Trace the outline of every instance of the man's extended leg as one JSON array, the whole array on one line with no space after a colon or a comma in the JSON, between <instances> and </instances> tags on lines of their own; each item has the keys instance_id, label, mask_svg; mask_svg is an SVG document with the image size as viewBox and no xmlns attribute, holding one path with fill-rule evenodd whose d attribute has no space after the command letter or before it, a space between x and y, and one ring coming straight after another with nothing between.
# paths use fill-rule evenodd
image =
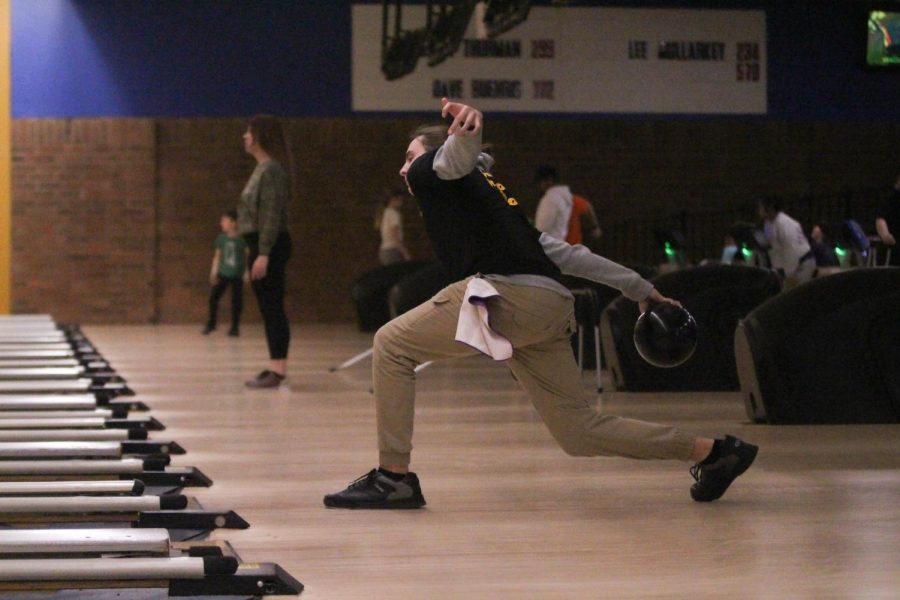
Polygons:
<instances>
[{"instance_id":1,"label":"man's extended leg","mask_svg":"<svg viewBox=\"0 0 900 600\"><path fill-rule=\"evenodd\" d=\"M553 436L565 452L574 456L620 456L645 459L674 459L687 461L691 459L695 437L673 427L600 413L586 400L580 372L573 358L570 344L566 338L517 349L509 364L511 369L529 396Z\"/></svg>"},{"instance_id":2,"label":"man's extended leg","mask_svg":"<svg viewBox=\"0 0 900 600\"><path fill-rule=\"evenodd\" d=\"M735 479L746 471L755 459L758 448L731 436L721 440L694 437L674 427L603 414L589 406L584 396L580 372L574 361L569 343L567 337L518 349L509 363L512 370L546 423L551 433L566 453L575 456L608 455L647 459L671 459L697 462L690 472L697 481L691 488L691 497L698 502L708 502L720 498Z\"/></svg>"},{"instance_id":3,"label":"man's extended leg","mask_svg":"<svg viewBox=\"0 0 900 600\"><path fill-rule=\"evenodd\" d=\"M460 308L468 281L461 281L447 287L426 302L386 324L376 333L373 358L373 376L377 415L378 439L381 466L396 472L404 472L409 465L413 427L415 395L415 367L427 361L474 355L478 351L454 340Z\"/></svg>"},{"instance_id":4,"label":"man's extended leg","mask_svg":"<svg viewBox=\"0 0 900 600\"><path fill-rule=\"evenodd\" d=\"M603 414L591 406L586 398L580 372L573 357L570 340L574 325L572 300L550 290L504 284L500 289L502 298L491 306L492 321L500 332L512 341L515 351L508 364L514 375L527 393L555 439L568 454L580 456L610 455L631 457L691 460L695 438L673 427Z\"/></svg>"},{"instance_id":5,"label":"man's extended leg","mask_svg":"<svg viewBox=\"0 0 900 600\"><path fill-rule=\"evenodd\" d=\"M408 471L412 446L415 396L415 367L427 361L476 354L475 350L454 340L459 311L467 282L463 281L448 286L428 301L383 326L375 335L373 359L373 375L376 400L379 454L380 466L350 484L345 490L324 496L325 506L340 508L398 509L420 508L426 504L416 474Z\"/></svg>"},{"instance_id":6,"label":"man's extended leg","mask_svg":"<svg viewBox=\"0 0 900 600\"><path fill-rule=\"evenodd\" d=\"M578 456L607 455L643 458L691 460L697 463L690 471L697 481L691 488L691 496L695 501L706 502L718 499L736 478L746 471L755 459L758 448L731 436L718 440L692 436L673 427L601 414L589 405L584 395L580 372L575 363L568 340L574 328L571 301L556 295L530 290L504 290L502 299L493 313L499 319L498 329L512 341L516 350L509 364L520 383L525 389L556 440L567 453Z\"/></svg>"}]
</instances>

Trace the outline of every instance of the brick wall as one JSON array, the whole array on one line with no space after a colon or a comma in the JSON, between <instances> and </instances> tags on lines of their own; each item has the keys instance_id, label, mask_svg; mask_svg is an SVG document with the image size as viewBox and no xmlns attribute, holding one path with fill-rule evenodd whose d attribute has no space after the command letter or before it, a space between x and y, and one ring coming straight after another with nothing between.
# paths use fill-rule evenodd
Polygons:
<instances>
[{"instance_id":1,"label":"brick wall","mask_svg":"<svg viewBox=\"0 0 900 600\"><path fill-rule=\"evenodd\" d=\"M333 322L353 319L349 290L354 279L367 270L377 266L378 235L373 226L374 212L385 188L400 184L398 157L402 157L407 128L375 121L296 119L287 124L294 159L295 199L288 212L295 251L288 268L287 310L292 320ZM160 198L161 222L165 224L161 236L161 320L203 322L208 288L206 280L212 254L211 244L217 233L220 213L233 208L255 164L243 150L241 137L247 125L244 119L176 119L160 121ZM417 256L431 255L416 209L411 202L406 208L406 234ZM258 320L256 304L250 301L246 318Z\"/></svg>"},{"instance_id":2,"label":"brick wall","mask_svg":"<svg viewBox=\"0 0 900 600\"><path fill-rule=\"evenodd\" d=\"M76 120L17 120L13 121L12 214L12 292L14 313L49 312L62 322L149 322L153 316L154 275L155 159L154 121L146 119L80 119Z\"/></svg>"},{"instance_id":3,"label":"brick wall","mask_svg":"<svg viewBox=\"0 0 900 600\"><path fill-rule=\"evenodd\" d=\"M14 120L13 161L14 307L17 312L49 311L60 319L87 322L203 322L209 286L206 282L219 215L234 205L254 164L242 149L243 119L80 119L76 120ZM766 193L817 194L893 183L900 169L895 149L900 123L808 123L749 120L558 120L503 117L488 121L485 140L495 142L496 176L513 191L532 215L538 194L531 177L541 163L556 164L566 182L593 201L607 231L627 220L705 207L734 207ZM290 214L295 253L289 267L288 312L298 322L348 321L354 317L349 290L354 279L377 264L378 237L371 222L384 189L396 186L409 131L420 122L416 119L290 119L296 191ZM413 253L420 258L432 254L413 202L405 208L406 235ZM254 300L247 305L247 319L259 320Z\"/></svg>"}]
</instances>

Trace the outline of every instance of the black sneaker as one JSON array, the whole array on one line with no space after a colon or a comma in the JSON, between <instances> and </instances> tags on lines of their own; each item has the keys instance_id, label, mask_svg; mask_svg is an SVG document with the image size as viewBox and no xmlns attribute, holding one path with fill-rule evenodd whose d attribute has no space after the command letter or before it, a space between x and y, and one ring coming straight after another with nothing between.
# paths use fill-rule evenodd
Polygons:
<instances>
[{"instance_id":1,"label":"black sneaker","mask_svg":"<svg viewBox=\"0 0 900 600\"><path fill-rule=\"evenodd\" d=\"M697 464L692 467L690 471L696 482L691 488L691 495L694 500L700 502L708 502L713 501L721 497L735 479L746 471L752 464L758 452L758 447L740 440L732 436L727 436L722 445L719 458L709 465Z\"/></svg>"},{"instance_id":2,"label":"black sneaker","mask_svg":"<svg viewBox=\"0 0 900 600\"><path fill-rule=\"evenodd\" d=\"M207 325L203 328L202 333L204 335L208 335L212 332L217 328L213 325Z\"/></svg>"},{"instance_id":3,"label":"black sneaker","mask_svg":"<svg viewBox=\"0 0 900 600\"><path fill-rule=\"evenodd\" d=\"M426 504L420 488L418 479L415 473L410 472L400 481L393 480L375 469L374 469L365 475L354 481L344 490L324 497L324 503L327 507L340 508L381 509L415 509L420 508Z\"/></svg>"},{"instance_id":4,"label":"black sneaker","mask_svg":"<svg viewBox=\"0 0 900 600\"><path fill-rule=\"evenodd\" d=\"M227 335L230 337L238 337L239 335L239 330L237 327L233 327L228 331Z\"/></svg>"}]
</instances>

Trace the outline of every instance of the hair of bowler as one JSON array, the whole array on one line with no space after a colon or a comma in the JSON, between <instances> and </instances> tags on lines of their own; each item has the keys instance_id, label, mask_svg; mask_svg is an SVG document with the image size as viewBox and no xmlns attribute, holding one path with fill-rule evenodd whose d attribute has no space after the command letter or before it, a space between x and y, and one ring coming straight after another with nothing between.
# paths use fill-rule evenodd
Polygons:
<instances>
[{"instance_id":1,"label":"hair of bowler","mask_svg":"<svg viewBox=\"0 0 900 600\"><path fill-rule=\"evenodd\" d=\"M410 140L419 139L427 151L431 151L436 149L442 145L448 138L447 129L446 125L440 124L435 125L424 125L417 128L410 133Z\"/></svg>"}]
</instances>

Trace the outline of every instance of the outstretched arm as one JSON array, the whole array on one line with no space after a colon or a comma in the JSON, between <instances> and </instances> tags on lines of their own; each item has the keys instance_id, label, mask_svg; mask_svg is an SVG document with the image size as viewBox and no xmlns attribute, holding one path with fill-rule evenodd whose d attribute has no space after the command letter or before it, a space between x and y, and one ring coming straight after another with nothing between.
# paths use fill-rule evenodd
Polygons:
<instances>
[{"instance_id":1,"label":"outstretched arm","mask_svg":"<svg viewBox=\"0 0 900 600\"><path fill-rule=\"evenodd\" d=\"M651 283L645 280L635 271L593 253L583 245L572 245L542 233L539 240L547 257L557 265L564 274L572 275L610 286L622 292L627 298L640 303L641 311L645 311L649 302L657 303L664 302L681 306L677 301L663 296L655 289Z\"/></svg>"},{"instance_id":2,"label":"outstretched arm","mask_svg":"<svg viewBox=\"0 0 900 600\"><path fill-rule=\"evenodd\" d=\"M447 180L458 179L468 174L475 168L481 149L483 116L481 112L470 106L461 103L451 102L446 98L441 98L442 117L452 116L453 120L448 130L448 139L437 151L433 165L435 171L440 179Z\"/></svg>"}]
</instances>

